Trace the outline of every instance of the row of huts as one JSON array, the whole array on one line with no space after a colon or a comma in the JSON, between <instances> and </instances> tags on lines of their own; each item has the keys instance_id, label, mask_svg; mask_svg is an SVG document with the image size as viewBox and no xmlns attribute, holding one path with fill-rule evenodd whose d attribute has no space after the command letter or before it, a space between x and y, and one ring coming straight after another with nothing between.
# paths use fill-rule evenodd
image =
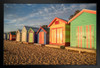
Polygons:
<instances>
[{"instance_id":1,"label":"row of huts","mask_svg":"<svg viewBox=\"0 0 100 68\"><path fill-rule=\"evenodd\" d=\"M51 20L51 22L48 26L47 28L41 27L40 25L40 28L25 26L24 26L22 30L17 30L16 32L12 32L6 33L7 34L3 37L7 37L5 38L11 40L15 40L15 36L16 37L16 41L20 41L24 43L34 43L45 44L60 45L66 46L75 47L87 48L96 49L96 12L97 11L84 9L77 14L71 19L68 21L61 19L57 17L56 16L52 22Z\"/></svg>"},{"instance_id":2,"label":"row of huts","mask_svg":"<svg viewBox=\"0 0 100 68\"><path fill-rule=\"evenodd\" d=\"M4 33L4 39L7 40L16 40L16 31L11 31L13 32Z\"/></svg>"},{"instance_id":3,"label":"row of huts","mask_svg":"<svg viewBox=\"0 0 100 68\"><path fill-rule=\"evenodd\" d=\"M45 44L49 44L49 28L44 28L40 26L40 28L27 26L24 26L22 30L18 29L17 31L13 31L13 32L14 33L10 32L4 34L4 39L7 40L14 40L25 43L34 43Z\"/></svg>"}]
</instances>

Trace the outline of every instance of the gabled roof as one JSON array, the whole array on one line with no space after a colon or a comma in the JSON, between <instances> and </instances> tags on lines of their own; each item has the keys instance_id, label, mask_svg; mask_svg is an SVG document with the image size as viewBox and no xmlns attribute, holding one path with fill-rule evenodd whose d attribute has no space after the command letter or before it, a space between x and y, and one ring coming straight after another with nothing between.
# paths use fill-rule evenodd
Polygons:
<instances>
[{"instance_id":1,"label":"gabled roof","mask_svg":"<svg viewBox=\"0 0 100 68\"><path fill-rule=\"evenodd\" d=\"M19 30L20 33L22 30Z\"/></svg>"},{"instance_id":2,"label":"gabled roof","mask_svg":"<svg viewBox=\"0 0 100 68\"><path fill-rule=\"evenodd\" d=\"M48 32L49 32L50 29L49 28L45 28L41 27Z\"/></svg>"},{"instance_id":3,"label":"gabled roof","mask_svg":"<svg viewBox=\"0 0 100 68\"><path fill-rule=\"evenodd\" d=\"M39 28L31 28L35 31L33 32L37 32Z\"/></svg>"},{"instance_id":4,"label":"gabled roof","mask_svg":"<svg viewBox=\"0 0 100 68\"><path fill-rule=\"evenodd\" d=\"M34 29L39 29L37 27L27 26L23 26L25 27L27 31L31 28Z\"/></svg>"},{"instance_id":5,"label":"gabled roof","mask_svg":"<svg viewBox=\"0 0 100 68\"><path fill-rule=\"evenodd\" d=\"M10 32L7 32L8 35Z\"/></svg>"},{"instance_id":6,"label":"gabled roof","mask_svg":"<svg viewBox=\"0 0 100 68\"><path fill-rule=\"evenodd\" d=\"M8 33L3 33L6 34Z\"/></svg>"},{"instance_id":7,"label":"gabled roof","mask_svg":"<svg viewBox=\"0 0 100 68\"><path fill-rule=\"evenodd\" d=\"M58 18L59 17L55 17L54 20L47 26L49 27L53 24L56 19L57 19L65 23L65 24L69 24L68 23L66 20Z\"/></svg>"},{"instance_id":8,"label":"gabled roof","mask_svg":"<svg viewBox=\"0 0 100 68\"><path fill-rule=\"evenodd\" d=\"M28 31L28 32L32 29L32 31L37 32L39 28L33 28L31 27Z\"/></svg>"},{"instance_id":9,"label":"gabled roof","mask_svg":"<svg viewBox=\"0 0 100 68\"><path fill-rule=\"evenodd\" d=\"M40 27L36 34L38 34L41 29L46 33L49 32L49 28L45 28L44 26L44 28L40 26Z\"/></svg>"},{"instance_id":10,"label":"gabled roof","mask_svg":"<svg viewBox=\"0 0 100 68\"><path fill-rule=\"evenodd\" d=\"M17 31L21 32L23 30L19 29Z\"/></svg>"},{"instance_id":11,"label":"gabled roof","mask_svg":"<svg viewBox=\"0 0 100 68\"><path fill-rule=\"evenodd\" d=\"M16 35L16 31L13 31L9 33L13 34L11 35Z\"/></svg>"},{"instance_id":12,"label":"gabled roof","mask_svg":"<svg viewBox=\"0 0 100 68\"><path fill-rule=\"evenodd\" d=\"M75 19L84 12L95 14L96 14L96 11L92 10L84 9L77 14L71 19L67 22L69 23Z\"/></svg>"}]
</instances>

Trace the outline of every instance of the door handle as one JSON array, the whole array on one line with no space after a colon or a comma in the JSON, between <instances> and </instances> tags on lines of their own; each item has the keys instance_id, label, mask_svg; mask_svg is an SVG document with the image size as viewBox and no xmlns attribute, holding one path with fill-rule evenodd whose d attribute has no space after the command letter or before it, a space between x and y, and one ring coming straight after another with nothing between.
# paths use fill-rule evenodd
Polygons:
<instances>
[{"instance_id":1,"label":"door handle","mask_svg":"<svg viewBox=\"0 0 100 68\"><path fill-rule=\"evenodd\" d=\"M82 37L86 39L86 36L84 36Z\"/></svg>"},{"instance_id":2,"label":"door handle","mask_svg":"<svg viewBox=\"0 0 100 68\"><path fill-rule=\"evenodd\" d=\"M92 36L93 38L95 37L93 36Z\"/></svg>"}]
</instances>

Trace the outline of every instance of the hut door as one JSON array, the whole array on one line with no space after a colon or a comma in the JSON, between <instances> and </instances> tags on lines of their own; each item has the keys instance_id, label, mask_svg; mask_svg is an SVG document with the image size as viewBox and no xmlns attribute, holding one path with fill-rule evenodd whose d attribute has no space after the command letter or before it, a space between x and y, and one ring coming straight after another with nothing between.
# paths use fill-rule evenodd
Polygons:
<instances>
[{"instance_id":1,"label":"hut door","mask_svg":"<svg viewBox=\"0 0 100 68\"><path fill-rule=\"evenodd\" d=\"M10 40L12 40L12 35L10 33Z\"/></svg>"},{"instance_id":2,"label":"hut door","mask_svg":"<svg viewBox=\"0 0 100 68\"><path fill-rule=\"evenodd\" d=\"M85 26L78 26L77 29L76 38L77 36L77 43L78 47L85 48L94 48L94 26L92 25L87 25Z\"/></svg>"},{"instance_id":3,"label":"hut door","mask_svg":"<svg viewBox=\"0 0 100 68\"><path fill-rule=\"evenodd\" d=\"M4 35L4 40L5 38L5 33Z\"/></svg>"},{"instance_id":4,"label":"hut door","mask_svg":"<svg viewBox=\"0 0 100 68\"><path fill-rule=\"evenodd\" d=\"M18 42L18 31L17 33L16 39Z\"/></svg>"},{"instance_id":5,"label":"hut door","mask_svg":"<svg viewBox=\"0 0 100 68\"><path fill-rule=\"evenodd\" d=\"M17 33L17 41L20 41L19 33Z\"/></svg>"},{"instance_id":6,"label":"hut door","mask_svg":"<svg viewBox=\"0 0 100 68\"><path fill-rule=\"evenodd\" d=\"M17 31L16 41L18 41L18 33Z\"/></svg>"},{"instance_id":7,"label":"hut door","mask_svg":"<svg viewBox=\"0 0 100 68\"><path fill-rule=\"evenodd\" d=\"M22 39L23 42L26 42L26 32L23 32Z\"/></svg>"},{"instance_id":8,"label":"hut door","mask_svg":"<svg viewBox=\"0 0 100 68\"><path fill-rule=\"evenodd\" d=\"M9 34L7 34L7 39L9 39Z\"/></svg>"},{"instance_id":9,"label":"hut door","mask_svg":"<svg viewBox=\"0 0 100 68\"><path fill-rule=\"evenodd\" d=\"M57 31L57 42L58 44L62 44L62 28L58 28Z\"/></svg>"},{"instance_id":10,"label":"hut door","mask_svg":"<svg viewBox=\"0 0 100 68\"><path fill-rule=\"evenodd\" d=\"M33 33L29 33L29 42L32 43L33 43Z\"/></svg>"},{"instance_id":11,"label":"hut door","mask_svg":"<svg viewBox=\"0 0 100 68\"><path fill-rule=\"evenodd\" d=\"M52 29L51 32L51 43L56 43L56 33L57 35L56 29Z\"/></svg>"},{"instance_id":12,"label":"hut door","mask_svg":"<svg viewBox=\"0 0 100 68\"><path fill-rule=\"evenodd\" d=\"M40 44L44 44L44 32L39 32L39 42Z\"/></svg>"},{"instance_id":13,"label":"hut door","mask_svg":"<svg viewBox=\"0 0 100 68\"><path fill-rule=\"evenodd\" d=\"M86 48L94 48L94 25L86 25Z\"/></svg>"},{"instance_id":14,"label":"hut door","mask_svg":"<svg viewBox=\"0 0 100 68\"><path fill-rule=\"evenodd\" d=\"M62 34L62 28L54 28L56 29L52 29L51 34L51 42L53 43L62 44L62 39L63 41Z\"/></svg>"},{"instance_id":15,"label":"hut door","mask_svg":"<svg viewBox=\"0 0 100 68\"><path fill-rule=\"evenodd\" d=\"M20 33L20 41L22 41L22 33Z\"/></svg>"}]
</instances>

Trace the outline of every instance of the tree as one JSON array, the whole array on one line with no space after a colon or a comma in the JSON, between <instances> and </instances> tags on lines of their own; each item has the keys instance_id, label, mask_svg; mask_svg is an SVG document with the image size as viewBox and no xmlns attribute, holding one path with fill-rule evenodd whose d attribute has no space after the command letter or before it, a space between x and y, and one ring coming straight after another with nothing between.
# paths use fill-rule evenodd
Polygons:
<instances>
[{"instance_id":1,"label":"tree","mask_svg":"<svg viewBox=\"0 0 100 68\"><path fill-rule=\"evenodd\" d=\"M74 14L75 15L80 12L80 10L76 10Z\"/></svg>"},{"instance_id":2,"label":"tree","mask_svg":"<svg viewBox=\"0 0 100 68\"><path fill-rule=\"evenodd\" d=\"M76 14L80 12L80 10L76 10L73 15L72 14L69 18L69 20L75 16Z\"/></svg>"},{"instance_id":3,"label":"tree","mask_svg":"<svg viewBox=\"0 0 100 68\"><path fill-rule=\"evenodd\" d=\"M40 27L47 28L48 25L43 25Z\"/></svg>"}]
</instances>

